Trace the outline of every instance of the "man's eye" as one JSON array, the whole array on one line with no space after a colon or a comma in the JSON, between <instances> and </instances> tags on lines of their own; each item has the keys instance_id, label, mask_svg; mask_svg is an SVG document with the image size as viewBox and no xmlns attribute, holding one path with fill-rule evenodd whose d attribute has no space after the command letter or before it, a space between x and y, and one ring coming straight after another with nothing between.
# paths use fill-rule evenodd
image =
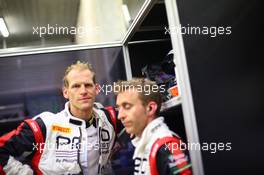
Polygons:
<instances>
[{"instance_id":1,"label":"man's eye","mask_svg":"<svg viewBox=\"0 0 264 175\"><path fill-rule=\"evenodd\" d=\"M127 110L131 108L131 105L129 104L125 104L124 107L124 109L128 109Z\"/></svg>"},{"instance_id":2,"label":"man's eye","mask_svg":"<svg viewBox=\"0 0 264 175\"><path fill-rule=\"evenodd\" d=\"M85 84L86 89L87 88L89 88L93 87L93 84Z\"/></svg>"},{"instance_id":3,"label":"man's eye","mask_svg":"<svg viewBox=\"0 0 264 175\"><path fill-rule=\"evenodd\" d=\"M73 85L72 88L79 88L81 86L79 85Z\"/></svg>"}]
</instances>

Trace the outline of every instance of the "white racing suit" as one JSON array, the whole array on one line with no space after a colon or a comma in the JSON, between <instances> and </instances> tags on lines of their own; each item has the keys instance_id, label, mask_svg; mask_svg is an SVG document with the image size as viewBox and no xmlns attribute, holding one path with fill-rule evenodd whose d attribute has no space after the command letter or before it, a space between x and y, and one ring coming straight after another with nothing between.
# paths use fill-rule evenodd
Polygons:
<instances>
[{"instance_id":1,"label":"white racing suit","mask_svg":"<svg viewBox=\"0 0 264 175\"><path fill-rule=\"evenodd\" d=\"M133 157L134 161L134 175L177 175L175 174L182 175L192 175L191 169L191 165L189 164L188 157L184 152L184 151L179 149L179 144L180 139L177 135L170 131L168 127L164 122L164 117L158 117L149 123L143 132L140 138L138 137L132 140L133 145L136 147L134 153Z\"/></svg>"},{"instance_id":2,"label":"white racing suit","mask_svg":"<svg viewBox=\"0 0 264 175\"><path fill-rule=\"evenodd\" d=\"M48 112L41 113L32 120L31 119L24 122L15 130L5 135L0 138L0 175L4 174L11 175L26 174L24 175L37 174L49 175L72 174L87 174L91 175L106 174L106 168L111 150L114 144L116 135L116 124L115 111L96 107L93 108L93 112L94 118L92 123L89 123L81 119L72 116L69 110L68 103L66 103L64 110L56 114ZM30 166L20 162L13 157L25 157L25 158L31 162L27 162Z\"/></svg>"}]
</instances>

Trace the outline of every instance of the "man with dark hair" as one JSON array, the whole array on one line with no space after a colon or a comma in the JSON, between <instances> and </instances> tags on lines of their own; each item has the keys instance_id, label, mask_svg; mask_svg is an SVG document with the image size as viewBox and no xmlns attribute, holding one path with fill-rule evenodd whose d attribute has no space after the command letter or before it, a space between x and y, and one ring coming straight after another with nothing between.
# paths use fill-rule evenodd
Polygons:
<instances>
[{"instance_id":1,"label":"man with dark hair","mask_svg":"<svg viewBox=\"0 0 264 175\"><path fill-rule=\"evenodd\" d=\"M184 153L180 148L180 140L167 126L164 122L164 117L158 117L161 106L161 96L159 88L155 82L145 79L134 79L127 81L121 81L116 83L115 86L117 97L116 103L119 110L118 119L120 119L124 126L127 133L137 136L131 141L135 147L134 158L134 175L173 175L177 174L184 175L190 175L192 174L187 156Z\"/></svg>"},{"instance_id":2,"label":"man with dark hair","mask_svg":"<svg viewBox=\"0 0 264 175\"><path fill-rule=\"evenodd\" d=\"M32 119L26 120L15 130L7 134L0 138L0 175L31 175L35 174L39 175L78 174L92 175L105 174L108 161L110 156L110 152L114 144L118 128L113 108L104 108L99 104L95 102L95 98L99 91L99 86L95 81L95 74L90 64L78 61L77 63L71 65L66 69L63 81L63 95L68 101L65 105L65 109L56 114L45 112L40 114ZM21 156L32 162L30 165L24 164L16 159Z\"/></svg>"}]
</instances>

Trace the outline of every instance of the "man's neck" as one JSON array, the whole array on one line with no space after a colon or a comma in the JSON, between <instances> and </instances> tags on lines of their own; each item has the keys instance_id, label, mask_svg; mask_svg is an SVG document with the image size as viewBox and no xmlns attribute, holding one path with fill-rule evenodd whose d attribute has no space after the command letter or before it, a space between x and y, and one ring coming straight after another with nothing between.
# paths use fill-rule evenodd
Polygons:
<instances>
[{"instance_id":1,"label":"man's neck","mask_svg":"<svg viewBox=\"0 0 264 175\"><path fill-rule=\"evenodd\" d=\"M156 119L156 116L152 115L154 116L148 117L147 123L143 129L142 130L142 131L135 135L140 138L141 138L142 135L147 126L154 120Z\"/></svg>"},{"instance_id":2,"label":"man's neck","mask_svg":"<svg viewBox=\"0 0 264 175\"><path fill-rule=\"evenodd\" d=\"M91 109L93 108L89 109L85 110L86 111L74 110L73 108L73 111L70 107L70 110L69 110L73 116L84 120L87 121L91 119L93 110Z\"/></svg>"}]
</instances>

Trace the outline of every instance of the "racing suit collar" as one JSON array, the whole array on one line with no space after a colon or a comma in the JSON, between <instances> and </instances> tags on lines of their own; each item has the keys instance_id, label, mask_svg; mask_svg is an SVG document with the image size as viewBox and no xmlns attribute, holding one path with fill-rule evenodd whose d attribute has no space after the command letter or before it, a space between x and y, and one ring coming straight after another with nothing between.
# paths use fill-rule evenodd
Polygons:
<instances>
[{"instance_id":1,"label":"racing suit collar","mask_svg":"<svg viewBox=\"0 0 264 175\"><path fill-rule=\"evenodd\" d=\"M89 127L91 124L89 124L89 122L82 119L76 117L71 114L69 110L69 102L66 102L65 105L65 112L67 117L69 117L69 121L71 124L78 125L85 128ZM95 117L94 120L95 122ZM93 111L94 113L94 110Z\"/></svg>"},{"instance_id":2,"label":"racing suit collar","mask_svg":"<svg viewBox=\"0 0 264 175\"><path fill-rule=\"evenodd\" d=\"M141 136L142 137L136 137L132 140L132 144L136 147L135 152L139 152L145 149L145 147L151 137L153 136L156 129L162 125L164 126L164 118L162 117L157 117L157 118L150 122L145 128ZM135 153L134 155L136 155Z\"/></svg>"}]
</instances>

